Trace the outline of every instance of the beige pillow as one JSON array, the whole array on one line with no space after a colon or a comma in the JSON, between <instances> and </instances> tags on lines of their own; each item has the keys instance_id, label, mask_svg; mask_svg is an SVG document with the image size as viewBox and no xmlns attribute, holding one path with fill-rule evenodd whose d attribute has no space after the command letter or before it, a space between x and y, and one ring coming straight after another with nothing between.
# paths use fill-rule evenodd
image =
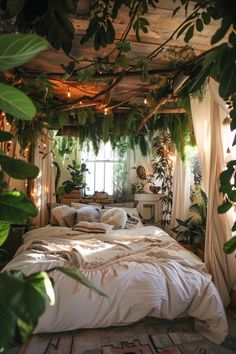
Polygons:
<instances>
[{"instance_id":1,"label":"beige pillow","mask_svg":"<svg viewBox=\"0 0 236 354\"><path fill-rule=\"evenodd\" d=\"M67 227L68 226L66 222L65 220L64 222L64 216L71 212L71 207L66 205L63 205L56 207L53 209L52 210L52 216L56 221L59 226Z\"/></svg>"},{"instance_id":2,"label":"beige pillow","mask_svg":"<svg viewBox=\"0 0 236 354\"><path fill-rule=\"evenodd\" d=\"M76 217L76 224L81 221L98 222L100 221L100 212L98 209L91 206L84 206L77 210Z\"/></svg>"},{"instance_id":3,"label":"beige pillow","mask_svg":"<svg viewBox=\"0 0 236 354\"><path fill-rule=\"evenodd\" d=\"M66 210L65 213L63 217L64 220L67 225L67 226L72 228L76 224L76 220L77 212L78 210L75 208L70 207L70 211L69 208L67 212Z\"/></svg>"},{"instance_id":4,"label":"beige pillow","mask_svg":"<svg viewBox=\"0 0 236 354\"><path fill-rule=\"evenodd\" d=\"M109 225L104 223L91 222L81 221L75 225L73 229L74 230L83 232L88 233L105 233L110 231L113 229L113 225Z\"/></svg>"},{"instance_id":5,"label":"beige pillow","mask_svg":"<svg viewBox=\"0 0 236 354\"><path fill-rule=\"evenodd\" d=\"M126 211L121 208L112 208L110 209L106 209L102 211L100 222L105 223L112 225L114 225L114 229L124 229L127 221L127 215Z\"/></svg>"}]
</instances>

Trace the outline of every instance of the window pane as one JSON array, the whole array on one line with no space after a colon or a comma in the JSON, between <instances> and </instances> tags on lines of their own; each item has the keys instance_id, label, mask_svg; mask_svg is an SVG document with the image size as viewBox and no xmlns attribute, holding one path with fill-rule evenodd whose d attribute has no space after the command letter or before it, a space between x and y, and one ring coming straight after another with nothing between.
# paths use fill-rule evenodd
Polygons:
<instances>
[{"instance_id":1,"label":"window pane","mask_svg":"<svg viewBox=\"0 0 236 354\"><path fill-rule=\"evenodd\" d=\"M106 162L105 165L105 191L110 195L114 194L113 193L113 162Z\"/></svg>"},{"instance_id":2,"label":"window pane","mask_svg":"<svg viewBox=\"0 0 236 354\"><path fill-rule=\"evenodd\" d=\"M104 185L104 162L96 162L95 169L94 174L95 172L95 191L103 191L105 186Z\"/></svg>"},{"instance_id":3,"label":"window pane","mask_svg":"<svg viewBox=\"0 0 236 354\"><path fill-rule=\"evenodd\" d=\"M89 170L90 171L86 172L86 194L91 195L93 195L95 190L94 189L94 162L87 162L86 161L87 167Z\"/></svg>"}]
</instances>

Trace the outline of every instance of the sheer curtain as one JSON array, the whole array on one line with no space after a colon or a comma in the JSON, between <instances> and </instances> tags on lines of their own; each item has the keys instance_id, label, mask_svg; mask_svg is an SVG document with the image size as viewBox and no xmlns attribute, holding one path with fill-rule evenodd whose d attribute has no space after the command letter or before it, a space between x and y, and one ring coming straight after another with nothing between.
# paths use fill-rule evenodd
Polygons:
<instances>
[{"instance_id":1,"label":"sheer curtain","mask_svg":"<svg viewBox=\"0 0 236 354\"><path fill-rule=\"evenodd\" d=\"M171 228L175 227L177 225L176 218L183 220L189 217L190 197L190 167L182 162L179 154L176 152L176 158L174 167L173 182L173 199L171 219Z\"/></svg>"},{"instance_id":2,"label":"sheer curtain","mask_svg":"<svg viewBox=\"0 0 236 354\"><path fill-rule=\"evenodd\" d=\"M229 304L229 291L234 285L236 279L235 270L235 260L234 256L227 256L223 251L223 245L232 235L231 229L233 222L233 211L220 215L217 212L217 207L222 203L222 196L219 192L219 174L225 169L226 161L228 138L226 130L227 128L223 123L227 113L226 107L223 101L219 98L217 83L210 79L204 99L201 103L196 99L191 98L191 106L194 128L198 150L203 179L203 188L208 197L208 211L206 232L205 245L205 262L216 286L218 289L225 307Z\"/></svg>"},{"instance_id":3,"label":"sheer curtain","mask_svg":"<svg viewBox=\"0 0 236 354\"><path fill-rule=\"evenodd\" d=\"M34 218L32 218L31 222L33 225L42 226L48 224L48 212L47 203L53 203L56 201L55 196L55 169L52 165L52 156L50 152L50 142L47 137L39 142L37 147L36 147L34 164L39 167L40 171L38 177L34 180L33 197L34 202L38 209L38 215Z\"/></svg>"}]
</instances>

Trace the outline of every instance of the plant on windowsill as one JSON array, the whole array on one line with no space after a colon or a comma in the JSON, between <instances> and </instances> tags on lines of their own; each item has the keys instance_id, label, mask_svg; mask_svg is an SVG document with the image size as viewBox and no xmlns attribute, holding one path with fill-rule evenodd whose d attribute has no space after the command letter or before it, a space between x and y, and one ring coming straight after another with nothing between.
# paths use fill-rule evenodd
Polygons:
<instances>
[{"instance_id":1,"label":"plant on windowsill","mask_svg":"<svg viewBox=\"0 0 236 354\"><path fill-rule=\"evenodd\" d=\"M69 198L79 198L81 195L81 190L85 188L86 185L85 180L85 174L88 170L86 165L85 163L79 164L77 164L75 160L73 160L71 165L70 163L67 168L70 173L72 179L64 181L61 186L57 189L56 194L60 196L63 196Z\"/></svg>"}]
</instances>

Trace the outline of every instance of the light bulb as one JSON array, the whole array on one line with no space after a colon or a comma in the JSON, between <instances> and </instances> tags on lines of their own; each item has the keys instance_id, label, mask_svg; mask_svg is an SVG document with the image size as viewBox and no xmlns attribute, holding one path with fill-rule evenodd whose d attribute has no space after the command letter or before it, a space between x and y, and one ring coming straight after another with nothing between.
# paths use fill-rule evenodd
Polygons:
<instances>
[{"instance_id":1,"label":"light bulb","mask_svg":"<svg viewBox=\"0 0 236 354\"><path fill-rule=\"evenodd\" d=\"M146 105L148 103L147 98L144 98L144 104Z\"/></svg>"}]
</instances>

